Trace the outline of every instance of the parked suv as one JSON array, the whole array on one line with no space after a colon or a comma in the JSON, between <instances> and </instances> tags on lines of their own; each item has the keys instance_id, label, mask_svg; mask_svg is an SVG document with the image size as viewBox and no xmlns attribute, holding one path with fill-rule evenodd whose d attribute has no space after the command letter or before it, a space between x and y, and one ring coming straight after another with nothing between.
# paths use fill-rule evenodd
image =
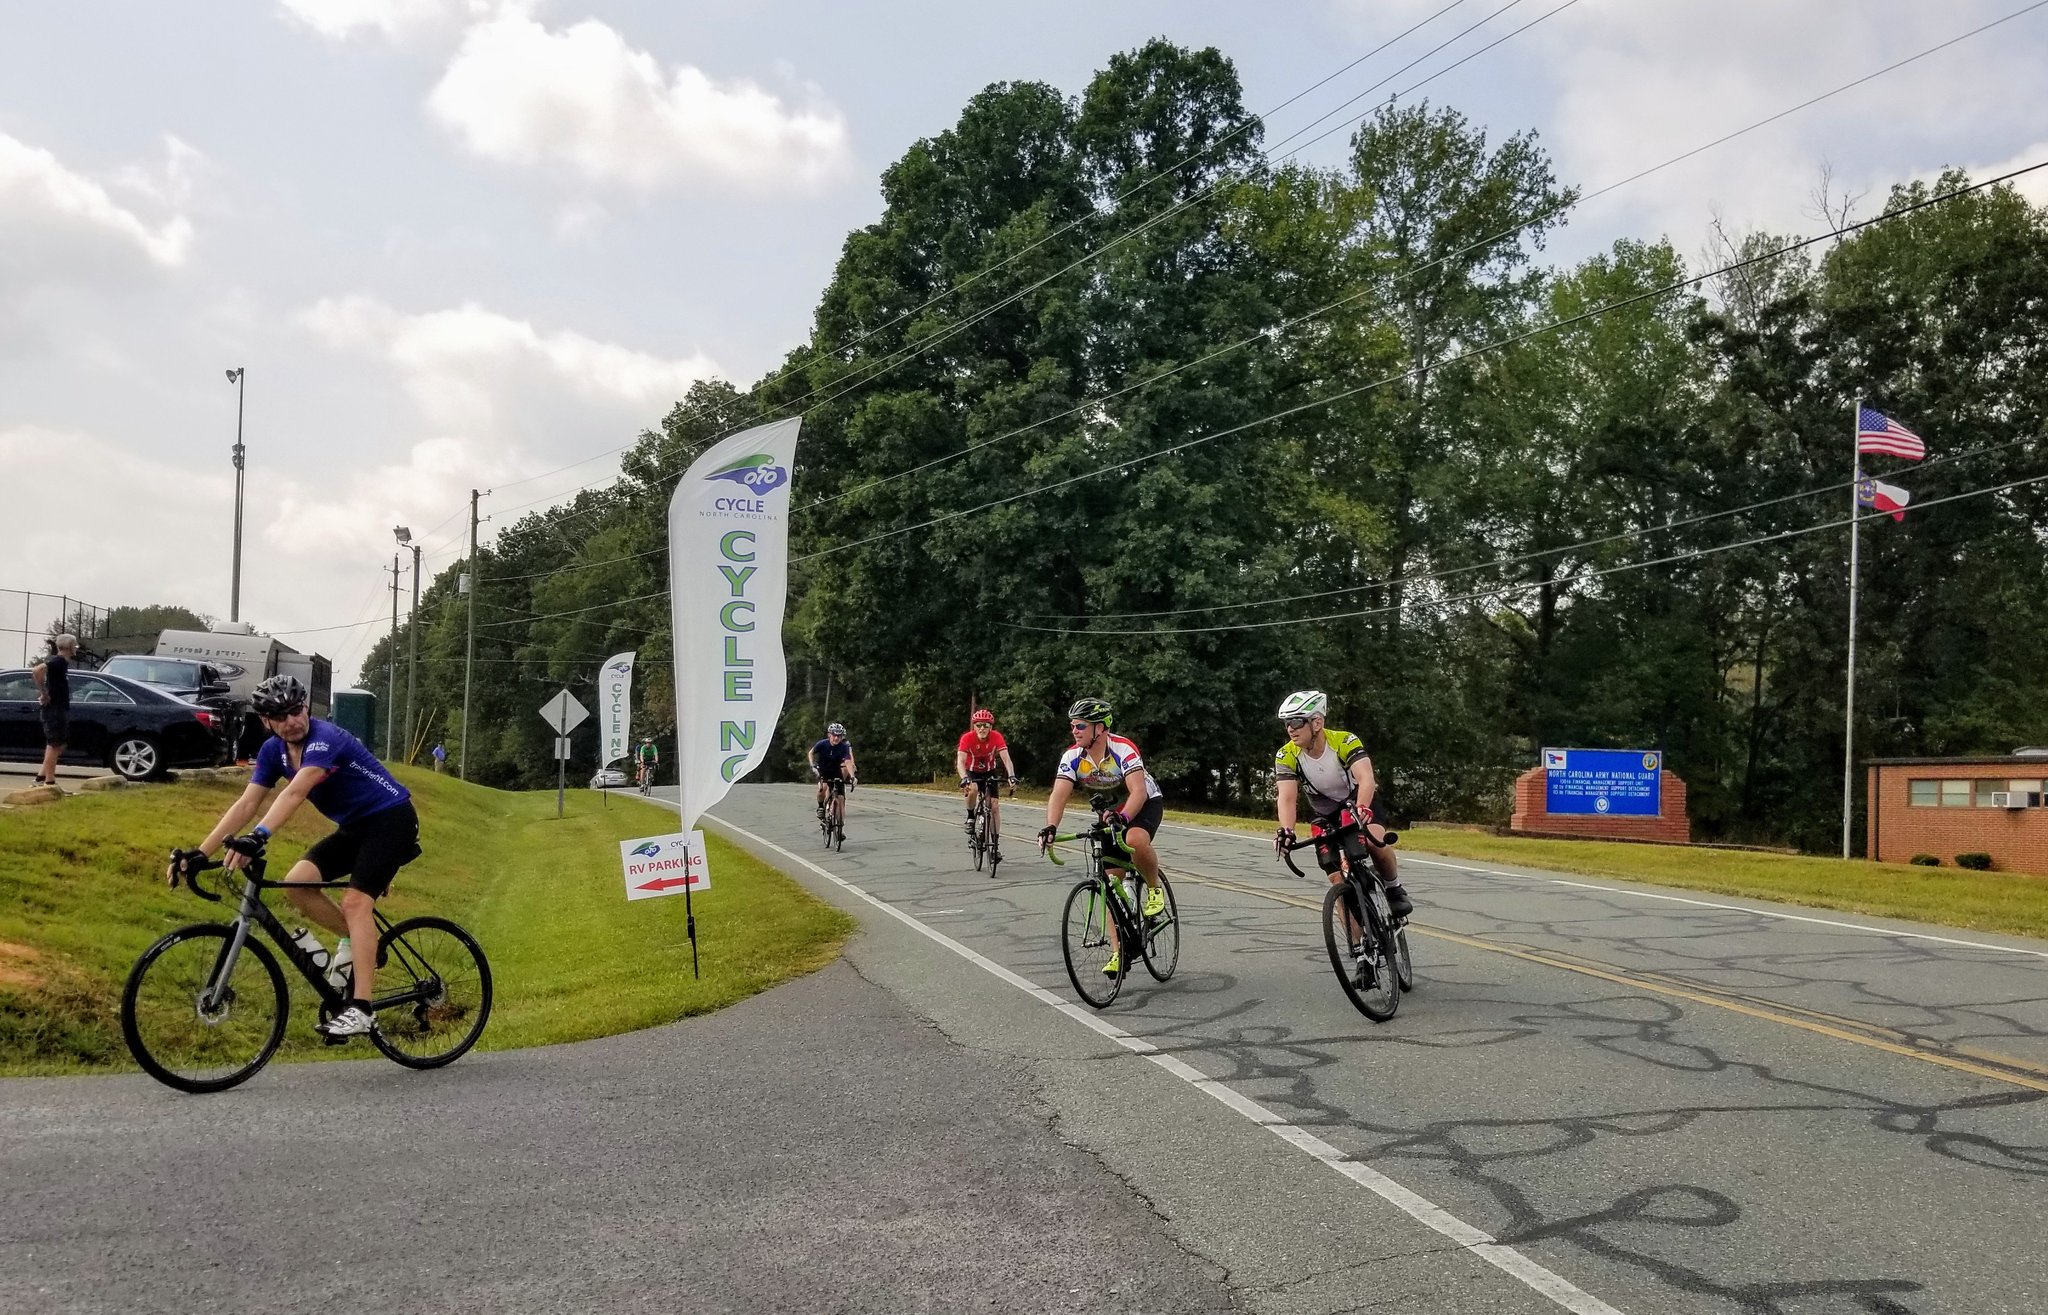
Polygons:
<instances>
[{"instance_id":1,"label":"parked suv","mask_svg":"<svg viewBox=\"0 0 2048 1315\"><path fill-rule=\"evenodd\" d=\"M148 685L114 675L76 670L70 673L71 702L68 745L61 761L70 764L105 765L129 780L144 780L172 767L210 765L218 761L221 712L181 700ZM0 670L0 758L38 762L44 752L38 693L29 669Z\"/></svg>"}]
</instances>

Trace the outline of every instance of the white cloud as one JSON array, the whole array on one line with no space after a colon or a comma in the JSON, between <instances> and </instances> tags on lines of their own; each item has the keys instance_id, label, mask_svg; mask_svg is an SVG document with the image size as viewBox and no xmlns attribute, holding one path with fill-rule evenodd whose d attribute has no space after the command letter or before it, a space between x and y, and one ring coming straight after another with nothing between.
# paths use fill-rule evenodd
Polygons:
<instances>
[{"instance_id":1,"label":"white cloud","mask_svg":"<svg viewBox=\"0 0 2048 1315\"><path fill-rule=\"evenodd\" d=\"M545 400L535 394L567 395L612 414L622 410L645 421L663 414L696 381L724 373L707 357L663 358L568 331L543 332L530 323L471 305L420 314L406 314L366 296L323 299L300 314L299 322L330 346L374 355L397 367L429 423L439 430L467 434L500 433Z\"/></svg>"},{"instance_id":2,"label":"white cloud","mask_svg":"<svg viewBox=\"0 0 2048 1315\"><path fill-rule=\"evenodd\" d=\"M630 47L618 31L592 19L555 32L524 16L506 15L472 27L426 104L432 117L467 149L485 159L524 166L562 166L591 181L644 191L715 179L765 191L813 188L843 171L849 163L848 133L841 113L828 106L799 109L745 79L719 83L701 70L681 64L666 72L652 54Z\"/></svg>"},{"instance_id":3,"label":"white cloud","mask_svg":"<svg viewBox=\"0 0 2048 1315\"><path fill-rule=\"evenodd\" d=\"M212 556L198 540L231 509L233 481L225 462L203 474L187 465L160 462L84 431L19 425L0 428L0 464L16 489L76 490L85 496L23 497L9 505L9 572L41 589L58 580L67 592L102 606L167 602L225 614L228 540L222 535L220 557Z\"/></svg>"},{"instance_id":4,"label":"white cloud","mask_svg":"<svg viewBox=\"0 0 2048 1315\"><path fill-rule=\"evenodd\" d=\"M64 165L53 153L0 132L0 271L15 271L9 279L52 275L54 266L98 264L110 256L161 268L183 266L190 253L194 235L190 221L180 213L154 224L114 199L106 185ZM171 160L160 180L144 171L126 170L121 176L132 185L147 178L161 200L167 198L198 153L172 139Z\"/></svg>"},{"instance_id":5,"label":"white cloud","mask_svg":"<svg viewBox=\"0 0 2048 1315\"><path fill-rule=\"evenodd\" d=\"M397 43L422 34L450 29L466 21L510 9L524 10L527 6L491 0L280 0L281 7L295 20L326 40L343 41L365 34Z\"/></svg>"}]
</instances>

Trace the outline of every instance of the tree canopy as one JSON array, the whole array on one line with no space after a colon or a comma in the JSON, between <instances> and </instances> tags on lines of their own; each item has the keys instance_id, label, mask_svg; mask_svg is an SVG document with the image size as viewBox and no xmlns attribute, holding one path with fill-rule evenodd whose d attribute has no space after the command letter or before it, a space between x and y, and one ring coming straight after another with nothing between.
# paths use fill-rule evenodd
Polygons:
<instances>
[{"instance_id":1,"label":"tree canopy","mask_svg":"<svg viewBox=\"0 0 2048 1315\"><path fill-rule=\"evenodd\" d=\"M1500 820L1511 781L1543 744L1659 748L1687 782L1701 835L1824 846L1840 825L1851 407L1858 398L1904 418L1931 442L1927 463L1870 462L1925 503L2040 475L2048 360L2048 215L2004 185L1924 204L1967 185L1960 173L1894 188L1880 223L1797 253L1769 234L1741 235L1727 253L1752 264L1705 282L1669 242L1622 241L1567 268L1544 263L1545 246L1577 199L1532 132L1496 138L1449 107L1389 104L1363 120L1341 169L1269 164L1227 58L1158 41L1111 59L1076 97L1038 83L994 84L882 173L880 218L848 236L807 338L751 389L700 383L627 453L619 482L506 526L481 556L469 772L490 783L539 785L553 770L536 707L552 685L588 683L610 652L638 648L644 724L672 725L664 516L671 481L713 439L755 420L801 412L786 642L792 682L771 774L792 773L827 718L853 727L867 774L904 779L950 770L952 741L971 706L993 706L1026 772L1048 772L1077 694L1108 696L1173 796L1229 804L1265 797L1280 697L1295 687L1328 689L1335 723L1365 735L1398 814ZM1981 752L2048 740L2048 485L2032 483L1865 525L1857 744L1871 754ZM422 704L455 751L466 614L449 572L422 597ZM381 690L390 646L378 641L363 680Z\"/></svg>"}]
</instances>

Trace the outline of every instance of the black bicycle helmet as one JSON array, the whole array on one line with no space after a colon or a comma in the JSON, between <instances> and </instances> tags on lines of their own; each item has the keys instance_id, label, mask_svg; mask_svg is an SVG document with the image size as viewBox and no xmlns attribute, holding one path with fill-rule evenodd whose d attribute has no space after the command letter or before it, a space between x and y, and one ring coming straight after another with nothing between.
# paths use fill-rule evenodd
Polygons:
<instances>
[{"instance_id":1,"label":"black bicycle helmet","mask_svg":"<svg viewBox=\"0 0 2048 1315\"><path fill-rule=\"evenodd\" d=\"M1106 700L1096 697L1088 696L1077 700L1069 709L1069 719L1102 724L1106 727L1113 724L1114 707Z\"/></svg>"},{"instance_id":2,"label":"black bicycle helmet","mask_svg":"<svg viewBox=\"0 0 2048 1315\"><path fill-rule=\"evenodd\" d=\"M289 715L308 703L308 692L301 682L292 675L280 673L264 679L251 694L251 706L261 716L280 717Z\"/></svg>"}]
</instances>

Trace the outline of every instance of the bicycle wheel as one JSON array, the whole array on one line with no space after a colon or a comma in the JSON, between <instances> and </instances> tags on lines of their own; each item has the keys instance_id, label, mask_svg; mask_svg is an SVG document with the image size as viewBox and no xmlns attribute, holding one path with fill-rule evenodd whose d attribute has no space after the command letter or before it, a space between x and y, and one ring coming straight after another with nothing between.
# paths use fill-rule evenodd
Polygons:
<instances>
[{"instance_id":1,"label":"bicycle wheel","mask_svg":"<svg viewBox=\"0 0 2048 1315\"><path fill-rule=\"evenodd\" d=\"M370 1035L377 1048L394 1061L410 1068L425 1069L446 1065L465 1053L480 1036L492 1008L492 980L488 962L476 940L457 924L438 916L408 918L385 931L379 940L376 984L379 1000L403 999L403 1003L375 1006L377 1026Z\"/></svg>"},{"instance_id":2,"label":"bicycle wheel","mask_svg":"<svg viewBox=\"0 0 2048 1315\"><path fill-rule=\"evenodd\" d=\"M1391 937L1386 935L1361 908L1354 886L1348 881L1330 885L1324 901L1323 916L1326 946L1332 967L1352 1004L1374 1022L1390 1020L1398 1007L1400 990L1392 964ZM1355 962L1349 955L1349 936L1344 916L1347 911L1360 929L1366 952Z\"/></svg>"},{"instance_id":3,"label":"bicycle wheel","mask_svg":"<svg viewBox=\"0 0 2048 1315\"><path fill-rule=\"evenodd\" d=\"M216 1092L235 1086L261 1069L281 1043L288 1011L286 984L275 958L253 935L245 942L213 1001L206 1000L236 930L227 924L199 924L172 931L146 950L128 976L120 1007L122 1033L132 1055L146 1072L162 1083L188 1093Z\"/></svg>"},{"instance_id":4,"label":"bicycle wheel","mask_svg":"<svg viewBox=\"0 0 2048 1315\"><path fill-rule=\"evenodd\" d=\"M1414 990L1414 976L1405 926L1394 930L1394 965L1399 986L1404 993Z\"/></svg>"},{"instance_id":5,"label":"bicycle wheel","mask_svg":"<svg viewBox=\"0 0 2048 1315\"><path fill-rule=\"evenodd\" d=\"M984 866L988 849L987 832L988 820L985 805L978 805L973 815L971 831L968 842L973 855L975 870L980 871Z\"/></svg>"},{"instance_id":6,"label":"bicycle wheel","mask_svg":"<svg viewBox=\"0 0 2048 1315\"><path fill-rule=\"evenodd\" d=\"M1166 876L1162 871L1159 881L1166 897L1166 911L1155 918L1145 920L1145 936L1143 955L1148 972L1157 980L1163 982L1169 979L1176 970L1180 944L1178 932L1178 914L1176 897Z\"/></svg>"},{"instance_id":7,"label":"bicycle wheel","mask_svg":"<svg viewBox=\"0 0 2048 1315\"><path fill-rule=\"evenodd\" d=\"M845 837L843 813L843 802L834 810L832 847L837 852L842 850Z\"/></svg>"},{"instance_id":8,"label":"bicycle wheel","mask_svg":"<svg viewBox=\"0 0 2048 1315\"><path fill-rule=\"evenodd\" d=\"M1111 914L1105 903L1102 889L1095 879L1087 879L1077 883L1070 891L1064 906L1062 921L1062 950L1069 978L1081 999L1096 1009L1106 1008L1119 994L1126 972L1108 976L1100 970L1109 953L1109 927Z\"/></svg>"}]
</instances>

